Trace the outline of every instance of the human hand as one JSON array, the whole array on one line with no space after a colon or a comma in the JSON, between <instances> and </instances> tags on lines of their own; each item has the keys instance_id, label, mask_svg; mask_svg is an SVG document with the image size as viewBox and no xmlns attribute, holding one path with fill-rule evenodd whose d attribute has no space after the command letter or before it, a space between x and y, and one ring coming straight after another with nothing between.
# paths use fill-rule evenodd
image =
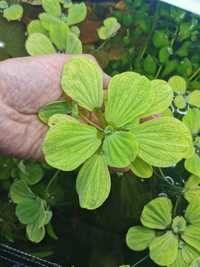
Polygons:
<instances>
[{"instance_id":1,"label":"human hand","mask_svg":"<svg viewBox=\"0 0 200 267\"><path fill-rule=\"evenodd\" d=\"M69 55L62 55L56 54L36 57L27 57L7 60L0 63L0 153L7 154L22 158L42 159L42 151L41 147L43 142L44 137L47 131L47 126L46 126L38 120L37 113L39 108L53 101L57 100L61 97L62 93L60 86L60 78L64 64L72 57ZM104 88L107 88L109 77L104 74Z\"/></svg>"}]
</instances>

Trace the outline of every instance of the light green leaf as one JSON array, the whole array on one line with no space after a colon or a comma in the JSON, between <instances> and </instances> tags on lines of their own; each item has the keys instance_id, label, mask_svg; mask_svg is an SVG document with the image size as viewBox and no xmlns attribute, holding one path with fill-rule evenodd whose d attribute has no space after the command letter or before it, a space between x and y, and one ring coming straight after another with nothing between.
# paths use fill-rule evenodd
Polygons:
<instances>
[{"instance_id":1,"label":"light green leaf","mask_svg":"<svg viewBox=\"0 0 200 267\"><path fill-rule=\"evenodd\" d=\"M70 26L70 31L76 35L76 37L78 37L79 39L80 35L80 29L76 26L72 26L71 28Z\"/></svg>"},{"instance_id":2,"label":"light green leaf","mask_svg":"<svg viewBox=\"0 0 200 267\"><path fill-rule=\"evenodd\" d=\"M18 204L22 202L27 200L28 199L34 199L35 197L34 193L31 190L26 183L22 180L16 180L12 185L10 189L10 193L11 199L12 199L14 203Z\"/></svg>"},{"instance_id":3,"label":"light green leaf","mask_svg":"<svg viewBox=\"0 0 200 267\"><path fill-rule=\"evenodd\" d=\"M79 3L71 5L68 10L68 16L67 21L68 25L72 25L77 24L81 22L86 18L87 14L87 8L85 4L85 3L81 2L83 3Z\"/></svg>"},{"instance_id":4,"label":"light green leaf","mask_svg":"<svg viewBox=\"0 0 200 267\"><path fill-rule=\"evenodd\" d=\"M177 108L180 109L184 109L186 106L186 101L183 95L177 95L174 99L174 103Z\"/></svg>"},{"instance_id":5,"label":"light green leaf","mask_svg":"<svg viewBox=\"0 0 200 267\"><path fill-rule=\"evenodd\" d=\"M189 104L194 106L200 108L200 90L195 90L189 94L188 98L188 102Z\"/></svg>"},{"instance_id":6,"label":"light green leaf","mask_svg":"<svg viewBox=\"0 0 200 267\"><path fill-rule=\"evenodd\" d=\"M39 33L32 33L28 38L26 42L26 49L28 53L32 56L48 54L52 54L57 52L56 51L48 37L43 34Z\"/></svg>"},{"instance_id":7,"label":"light green leaf","mask_svg":"<svg viewBox=\"0 0 200 267\"><path fill-rule=\"evenodd\" d=\"M153 173L153 169L152 166L147 163L140 158L138 157L131 163L130 168L133 173L134 174L139 177L142 178L149 178L151 177Z\"/></svg>"},{"instance_id":8,"label":"light green leaf","mask_svg":"<svg viewBox=\"0 0 200 267\"><path fill-rule=\"evenodd\" d=\"M40 20L33 20L28 24L27 31L29 35L30 35L34 33L41 33L46 35L47 33L46 29L42 26L42 24Z\"/></svg>"},{"instance_id":9,"label":"light green leaf","mask_svg":"<svg viewBox=\"0 0 200 267\"><path fill-rule=\"evenodd\" d=\"M178 255L178 239L171 231L167 231L167 233L161 236L155 238L151 243L149 247L150 251L150 258L157 264L163 266L169 265L175 262L176 259Z\"/></svg>"},{"instance_id":10,"label":"light green leaf","mask_svg":"<svg viewBox=\"0 0 200 267\"><path fill-rule=\"evenodd\" d=\"M183 118L182 120L185 125L189 128L192 134L198 134L198 133L200 130L200 110L196 108L190 108L187 113Z\"/></svg>"},{"instance_id":11,"label":"light green leaf","mask_svg":"<svg viewBox=\"0 0 200 267\"><path fill-rule=\"evenodd\" d=\"M136 136L140 146L139 155L146 162L151 165L159 167L168 167L173 165L180 161L181 159L190 157L193 152L193 148L191 135L187 127L177 119L169 117L162 117L164 118L159 118L148 121L141 124L132 131Z\"/></svg>"},{"instance_id":12,"label":"light green leaf","mask_svg":"<svg viewBox=\"0 0 200 267\"><path fill-rule=\"evenodd\" d=\"M186 221L184 217L182 216L176 216L173 220L172 225L172 229L175 234L183 233L186 227Z\"/></svg>"},{"instance_id":13,"label":"light green leaf","mask_svg":"<svg viewBox=\"0 0 200 267\"><path fill-rule=\"evenodd\" d=\"M156 236L155 231L141 226L136 226L129 228L128 232L126 236L126 242L129 248L136 251L141 251L147 249L150 244L152 241Z\"/></svg>"},{"instance_id":14,"label":"light green leaf","mask_svg":"<svg viewBox=\"0 0 200 267\"><path fill-rule=\"evenodd\" d=\"M59 0L42 0L42 6L43 8L46 12L47 13L49 14L57 17L61 15L62 9L61 11L61 6L59 2Z\"/></svg>"},{"instance_id":15,"label":"light green leaf","mask_svg":"<svg viewBox=\"0 0 200 267\"><path fill-rule=\"evenodd\" d=\"M92 111L96 108L100 108L103 103L103 75L102 71L96 62L84 56L78 56L73 58L66 64L65 64L61 82L64 92L80 105L90 111Z\"/></svg>"},{"instance_id":16,"label":"light green leaf","mask_svg":"<svg viewBox=\"0 0 200 267\"><path fill-rule=\"evenodd\" d=\"M53 25L61 22L61 19L52 15L45 13L40 13L39 16L39 18L43 27L48 31L50 31L50 27Z\"/></svg>"},{"instance_id":17,"label":"light green leaf","mask_svg":"<svg viewBox=\"0 0 200 267\"><path fill-rule=\"evenodd\" d=\"M65 51L66 53L71 54L81 54L82 52L82 44L78 37L73 33L71 32L69 32L67 36Z\"/></svg>"},{"instance_id":18,"label":"light green leaf","mask_svg":"<svg viewBox=\"0 0 200 267\"><path fill-rule=\"evenodd\" d=\"M200 267L200 257L198 257L198 258L194 260L190 266L191 267Z\"/></svg>"},{"instance_id":19,"label":"light green leaf","mask_svg":"<svg viewBox=\"0 0 200 267\"><path fill-rule=\"evenodd\" d=\"M76 189L78 193L79 197L80 205L83 208L90 209L95 209L101 206L105 201L109 195L111 187L111 183L109 171L107 166L105 162L104 156L100 154L96 154L90 158L82 167L78 175L76 185Z\"/></svg>"},{"instance_id":20,"label":"light green leaf","mask_svg":"<svg viewBox=\"0 0 200 267\"><path fill-rule=\"evenodd\" d=\"M190 224L194 224L192 225L199 224L200 226L200 198L198 199L193 199L189 204L185 212L185 217L187 221Z\"/></svg>"},{"instance_id":21,"label":"light green leaf","mask_svg":"<svg viewBox=\"0 0 200 267\"><path fill-rule=\"evenodd\" d=\"M115 17L108 17L110 18L106 18L103 22L104 25L102 26L97 30L99 38L103 40L105 40L110 38L114 36L115 36L119 29L120 29L121 25L120 25Z\"/></svg>"},{"instance_id":22,"label":"light green leaf","mask_svg":"<svg viewBox=\"0 0 200 267\"><path fill-rule=\"evenodd\" d=\"M16 215L21 223L24 224L32 224L36 222L40 217L42 212L44 212L43 207L42 201L39 199L27 199L24 201L19 203L16 208Z\"/></svg>"},{"instance_id":23,"label":"light green leaf","mask_svg":"<svg viewBox=\"0 0 200 267\"><path fill-rule=\"evenodd\" d=\"M39 228L37 224L29 224L28 226L27 224L26 231L27 235L29 240L35 243L40 243L43 239L45 236L45 228L44 226Z\"/></svg>"},{"instance_id":24,"label":"light green leaf","mask_svg":"<svg viewBox=\"0 0 200 267\"><path fill-rule=\"evenodd\" d=\"M49 104L40 108L39 113L40 114L38 114L41 121L45 123L48 123L49 118L55 114L69 114L71 111L71 106L66 100L62 100L60 101L56 101Z\"/></svg>"},{"instance_id":25,"label":"light green leaf","mask_svg":"<svg viewBox=\"0 0 200 267\"><path fill-rule=\"evenodd\" d=\"M8 8L8 2L3 0L1 0L0 3L0 9L3 9Z\"/></svg>"},{"instance_id":26,"label":"light green leaf","mask_svg":"<svg viewBox=\"0 0 200 267\"><path fill-rule=\"evenodd\" d=\"M199 252L190 246L185 243L184 243L182 247L182 256L184 260L187 264L190 264L193 260L199 256Z\"/></svg>"},{"instance_id":27,"label":"light green leaf","mask_svg":"<svg viewBox=\"0 0 200 267\"><path fill-rule=\"evenodd\" d=\"M80 124L80 121L79 121L73 117L68 115L62 114L54 114L54 115L50 117L48 121L48 125L51 127L53 127L59 123L71 123L71 122L75 123Z\"/></svg>"},{"instance_id":28,"label":"light green leaf","mask_svg":"<svg viewBox=\"0 0 200 267\"><path fill-rule=\"evenodd\" d=\"M189 225L181 236L184 241L189 245L195 249L200 253L200 225Z\"/></svg>"},{"instance_id":29,"label":"light green leaf","mask_svg":"<svg viewBox=\"0 0 200 267\"><path fill-rule=\"evenodd\" d=\"M200 157L195 153L194 152L193 156L185 160L184 165L186 170L187 170L191 173L195 175L200 176Z\"/></svg>"},{"instance_id":30,"label":"light green leaf","mask_svg":"<svg viewBox=\"0 0 200 267\"><path fill-rule=\"evenodd\" d=\"M192 175L191 175L185 185L184 191L184 193L185 191L184 196L187 200L189 202L193 201L193 199L197 199L199 198L200 200L200 177Z\"/></svg>"},{"instance_id":31,"label":"light green leaf","mask_svg":"<svg viewBox=\"0 0 200 267\"><path fill-rule=\"evenodd\" d=\"M9 7L5 9L4 9L3 13L3 17L7 19L8 21L19 20L22 18L23 14L23 9L21 5L17 4L14 4Z\"/></svg>"},{"instance_id":32,"label":"light green leaf","mask_svg":"<svg viewBox=\"0 0 200 267\"><path fill-rule=\"evenodd\" d=\"M180 94L184 94L187 88L187 85L185 79L180 76L174 76L170 78L168 82L175 93Z\"/></svg>"},{"instance_id":33,"label":"light green leaf","mask_svg":"<svg viewBox=\"0 0 200 267\"><path fill-rule=\"evenodd\" d=\"M182 250L180 249L179 248L177 257L175 261L176 262L171 263L173 264L168 265L168 267L188 267L188 265L184 260L182 256Z\"/></svg>"},{"instance_id":34,"label":"light green leaf","mask_svg":"<svg viewBox=\"0 0 200 267\"><path fill-rule=\"evenodd\" d=\"M49 32L50 38L53 43L60 51L64 51L65 53L65 49L67 40L67 36L69 33L69 28L66 24L66 23L62 21L58 21L53 24L50 24L49 27Z\"/></svg>"},{"instance_id":35,"label":"light green leaf","mask_svg":"<svg viewBox=\"0 0 200 267\"><path fill-rule=\"evenodd\" d=\"M165 229L171 224L172 218L172 204L170 199L166 197L159 197L155 199L154 199L145 205L143 209L141 217L141 221L144 226L149 228L152 229L161 229L161 230Z\"/></svg>"},{"instance_id":36,"label":"light green leaf","mask_svg":"<svg viewBox=\"0 0 200 267\"><path fill-rule=\"evenodd\" d=\"M33 185L37 183L43 178L44 174L44 172L40 164L36 162L30 162L25 165L25 170L20 172L19 175L21 179L24 179L27 184Z\"/></svg>"},{"instance_id":37,"label":"light green leaf","mask_svg":"<svg viewBox=\"0 0 200 267\"><path fill-rule=\"evenodd\" d=\"M138 151L139 147L135 137L132 133L128 132L116 131L114 132L106 135L106 136L103 143L103 147L102 147L106 160L107 164L112 167L121 168L129 166L132 161L136 158Z\"/></svg>"},{"instance_id":38,"label":"light green leaf","mask_svg":"<svg viewBox=\"0 0 200 267\"><path fill-rule=\"evenodd\" d=\"M66 171L74 170L79 166L86 160L94 154L101 144L101 138L100 134L97 129L88 125L79 123L73 121L69 122L62 121L60 121L52 127L50 129L47 134L43 145L43 149L46 161L51 166L58 169Z\"/></svg>"},{"instance_id":39,"label":"light green leaf","mask_svg":"<svg viewBox=\"0 0 200 267\"><path fill-rule=\"evenodd\" d=\"M154 93L151 89L151 84L149 80L145 77L133 72L127 72L120 74L116 75L110 80L108 88L108 99L106 105L105 113L105 117L107 122L114 127L122 127L129 123L133 122L134 120L146 111L150 107L153 102L154 97Z\"/></svg>"},{"instance_id":40,"label":"light green leaf","mask_svg":"<svg viewBox=\"0 0 200 267\"><path fill-rule=\"evenodd\" d=\"M155 92L155 96L153 102L147 111L142 116L142 117L146 117L152 115L161 113L167 109L170 105L173 99L173 92L171 88L168 83L162 80L155 80L151 81L151 87L154 92Z\"/></svg>"}]
</instances>

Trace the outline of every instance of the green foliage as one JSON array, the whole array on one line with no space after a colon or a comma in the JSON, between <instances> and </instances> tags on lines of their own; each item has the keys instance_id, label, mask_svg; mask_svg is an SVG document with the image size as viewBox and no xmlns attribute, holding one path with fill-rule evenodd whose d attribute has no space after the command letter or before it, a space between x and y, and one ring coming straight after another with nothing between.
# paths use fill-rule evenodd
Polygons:
<instances>
[{"instance_id":1,"label":"green foliage","mask_svg":"<svg viewBox=\"0 0 200 267\"><path fill-rule=\"evenodd\" d=\"M173 218L174 211L171 200L166 197L158 197L145 205L142 212L141 219L141 223L145 226L135 226L130 228L126 236L126 241L129 248L133 250L140 251L149 248L150 258L157 264L161 266L178 267L189 266L194 259L198 257L200 237L199 236L199 204L200 202L195 199L187 206L184 216L177 216Z\"/></svg>"},{"instance_id":2,"label":"green foliage","mask_svg":"<svg viewBox=\"0 0 200 267\"><path fill-rule=\"evenodd\" d=\"M89 166L98 153L102 153L107 165L113 167L124 168L130 165L134 171L134 161L137 155L150 165L166 167L175 164L183 158L191 157L192 147L192 140L188 129L179 121L173 118L161 118L149 121L139 124L139 119L148 114L154 114L154 112L165 110L172 101L172 93L170 87L163 81L156 80L151 82L146 78L134 72L127 72L114 76L109 83L107 99L105 105L105 116L102 111L103 95L102 72L96 63L92 60L85 57L79 57L75 56L64 67L61 83L65 93L71 97L82 108L94 113L97 121L94 122L85 116L83 110L79 109L79 116L85 123L80 122L72 117L61 115L55 115L49 119L50 128L45 138L43 149L46 161L55 168L66 171L74 170L82 164L93 155L94 155L89 161L84 164L78 176L78 184L77 189L79 196L81 207L91 209L99 207L105 200L109 194L110 182L108 178L107 169L102 166L102 161L96 160L94 166L94 170L90 166L87 171L85 166ZM90 180L94 172L97 172L96 185L91 182L84 185L83 180ZM104 188L100 195L98 186L100 177L105 177ZM152 104L159 103L156 109Z\"/></svg>"},{"instance_id":3,"label":"green foliage","mask_svg":"<svg viewBox=\"0 0 200 267\"><path fill-rule=\"evenodd\" d=\"M117 19L113 17L108 17L110 18L106 18L103 22L104 25L99 28L98 30L98 34L99 38L103 40L107 40L107 39L111 38L116 35L121 26L120 25L117 20Z\"/></svg>"},{"instance_id":4,"label":"green foliage","mask_svg":"<svg viewBox=\"0 0 200 267\"><path fill-rule=\"evenodd\" d=\"M37 20L33 20L28 26L28 32L29 36L26 42L26 49L29 54L33 56L35 55L48 54L56 53L58 51L63 53L74 54L82 54L82 44L77 33L77 29L74 25L83 21L86 17L87 13L87 9L85 3L75 4L71 4L68 9L68 15L64 14L62 11L63 4L65 8L65 3L61 3L57 0L42 0L42 6L45 12L44 13L40 13Z\"/></svg>"},{"instance_id":5,"label":"green foliage","mask_svg":"<svg viewBox=\"0 0 200 267\"><path fill-rule=\"evenodd\" d=\"M3 17L7 19L8 21L19 20L22 18L23 14L23 10L22 6L17 4L14 4L4 9L3 13Z\"/></svg>"}]
</instances>

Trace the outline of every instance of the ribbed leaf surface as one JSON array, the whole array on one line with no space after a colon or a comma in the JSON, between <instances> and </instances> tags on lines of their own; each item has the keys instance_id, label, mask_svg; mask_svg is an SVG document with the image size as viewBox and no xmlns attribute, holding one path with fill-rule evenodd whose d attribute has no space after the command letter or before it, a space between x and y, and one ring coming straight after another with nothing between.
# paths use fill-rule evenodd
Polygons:
<instances>
[{"instance_id":1,"label":"ribbed leaf surface","mask_svg":"<svg viewBox=\"0 0 200 267\"><path fill-rule=\"evenodd\" d=\"M136 118L145 112L151 105L153 101L154 97L154 93L151 89L150 81L146 78L136 73L132 72L125 72L117 75L112 78L109 84L108 91L108 100L106 105L105 114L106 119L109 124L115 127L121 127L131 122Z\"/></svg>"},{"instance_id":2,"label":"ribbed leaf surface","mask_svg":"<svg viewBox=\"0 0 200 267\"><path fill-rule=\"evenodd\" d=\"M110 192L111 184L109 171L104 159L103 155L99 154L96 154L90 158L82 167L78 175L77 181L76 183L76 187L79 197L80 205L82 208L91 209L95 209L102 205L103 203L107 198Z\"/></svg>"},{"instance_id":3,"label":"ribbed leaf surface","mask_svg":"<svg viewBox=\"0 0 200 267\"><path fill-rule=\"evenodd\" d=\"M100 68L97 63L83 56L79 56L81 57L76 57L72 59L66 64L65 64L61 82L64 92L68 95L81 106L86 109L90 111L94 110L94 109L102 106L103 102L103 74Z\"/></svg>"},{"instance_id":4,"label":"ribbed leaf surface","mask_svg":"<svg viewBox=\"0 0 200 267\"><path fill-rule=\"evenodd\" d=\"M181 160L181 159L189 157L193 152L192 140L191 135L187 127L177 119L168 117L164 117L162 118L156 119L142 123L132 131L136 136L140 146L139 155L142 159L151 165L159 167L167 167L171 166Z\"/></svg>"},{"instance_id":5,"label":"ribbed leaf surface","mask_svg":"<svg viewBox=\"0 0 200 267\"><path fill-rule=\"evenodd\" d=\"M200 225L189 225L181 236L184 241L189 245L195 249L200 253Z\"/></svg>"},{"instance_id":6,"label":"ribbed leaf surface","mask_svg":"<svg viewBox=\"0 0 200 267\"><path fill-rule=\"evenodd\" d=\"M171 224L172 218L172 204L170 199L166 197L159 197L155 199L154 199L151 201L146 205L145 206L142 212L141 219L142 224L147 227L153 229L165 229Z\"/></svg>"},{"instance_id":7,"label":"ribbed leaf surface","mask_svg":"<svg viewBox=\"0 0 200 267\"><path fill-rule=\"evenodd\" d=\"M66 171L74 170L75 169L91 156L92 156L101 144L101 137L97 129L88 125L79 123L73 121L63 121L63 116L55 125L51 127L47 134L43 145L43 149L46 161L52 166L58 169Z\"/></svg>"},{"instance_id":8,"label":"ribbed leaf surface","mask_svg":"<svg viewBox=\"0 0 200 267\"><path fill-rule=\"evenodd\" d=\"M127 167L134 160L137 155L138 151L138 143L135 137L132 133L119 131L117 131L112 134L106 136L104 140L103 147L103 151L105 155L106 161L108 165L113 167L120 168Z\"/></svg>"}]
</instances>

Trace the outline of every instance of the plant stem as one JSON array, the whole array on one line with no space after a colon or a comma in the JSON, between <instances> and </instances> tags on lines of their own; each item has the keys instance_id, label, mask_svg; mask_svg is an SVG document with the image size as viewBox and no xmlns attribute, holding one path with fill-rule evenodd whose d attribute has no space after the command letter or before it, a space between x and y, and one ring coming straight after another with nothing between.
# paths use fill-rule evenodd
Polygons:
<instances>
[{"instance_id":1,"label":"plant stem","mask_svg":"<svg viewBox=\"0 0 200 267\"><path fill-rule=\"evenodd\" d=\"M60 172L60 170L57 170L52 177L49 182L46 189L46 192L48 192L50 187L54 182L58 176Z\"/></svg>"},{"instance_id":2,"label":"plant stem","mask_svg":"<svg viewBox=\"0 0 200 267\"><path fill-rule=\"evenodd\" d=\"M182 195L180 194L177 198L173 212L173 217L176 217L180 203L181 203Z\"/></svg>"},{"instance_id":3,"label":"plant stem","mask_svg":"<svg viewBox=\"0 0 200 267\"><path fill-rule=\"evenodd\" d=\"M164 65L160 65L157 72L155 76L155 78L156 80L159 76L162 70L163 66Z\"/></svg>"},{"instance_id":4,"label":"plant stem","mask_svg":"<svg viewBox=\"0 0 200 267\"><path fill-rule=\"evenodd\" d=\"M96 48L96 52L101 50L103 48L105 48L103 47L107 44L108 40L105 40L100 46Z\"/></svg>"},{"instance_id":5,"label":"plant stem","mask_svg":"<svg viewBox=\"0 0 200 267\"><path fill-rule=\"evenodd\" d=\"M196 77L200 72L200 67L190 76L189 81L190 81Z\"/></svg>"},{"instance_id":6,"label":"plant stem","mask_svg":"<svg viewBox=\"0 0 200 267\"><path fill-rule=\"evenodd\" d=\"M141 259L133 265L130 267L135 267L139 265L141 263L145 261L149 256L150 255L147 255Z\"/></svg>"},{"instance_id":7,"label":"plant stem","mask_svg":"<svg viewBox=\"0 0 200 267\"><path fill-rule=\"evenodd\" d=\"M98 129L99 131L104 132L104 129L100 127L100 126L95 123L91 121L85 116L81 114L80 117L82 119L90 125L91 125Z\"/></svg>"}]
</instances>

